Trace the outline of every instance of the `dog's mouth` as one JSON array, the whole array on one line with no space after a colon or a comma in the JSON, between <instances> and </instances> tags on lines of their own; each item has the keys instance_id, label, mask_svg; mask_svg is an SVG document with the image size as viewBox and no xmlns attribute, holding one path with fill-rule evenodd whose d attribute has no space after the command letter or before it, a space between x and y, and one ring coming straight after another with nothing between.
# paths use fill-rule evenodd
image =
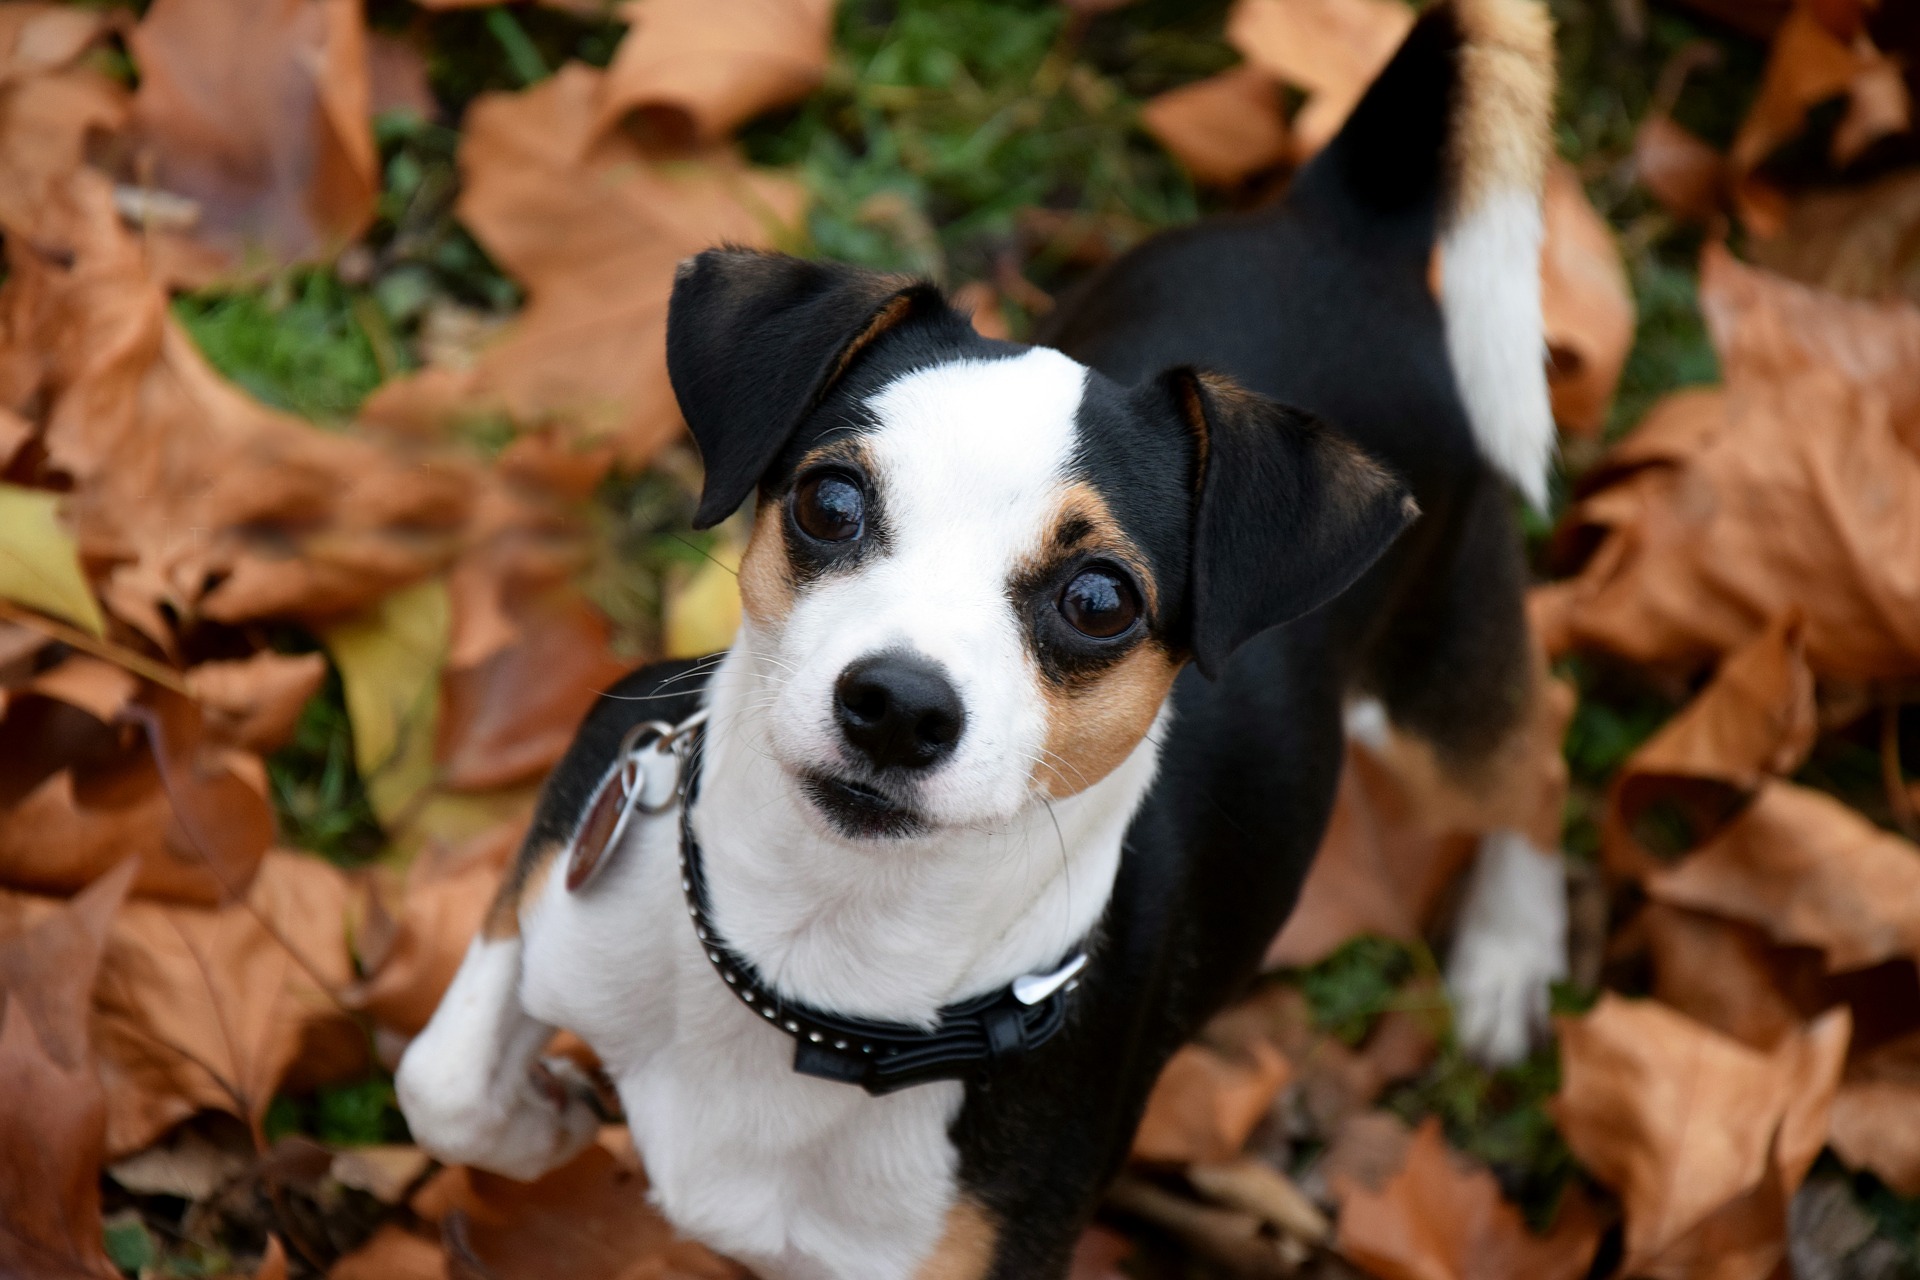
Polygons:
<instances>
[{"instance_id":1,"label":"dog's mouth","mask_svg":"<svg viewBox=\"0 0 1920 1280\"><path fill-rule=\"evenodd\" d=\"M801 777L801 787L815 806L841 834L849 837L870 839L908 836L926 831L928 823L917 811L870 786L848 779L819 772L808 772Z\"/></svg>"}]
</instances>

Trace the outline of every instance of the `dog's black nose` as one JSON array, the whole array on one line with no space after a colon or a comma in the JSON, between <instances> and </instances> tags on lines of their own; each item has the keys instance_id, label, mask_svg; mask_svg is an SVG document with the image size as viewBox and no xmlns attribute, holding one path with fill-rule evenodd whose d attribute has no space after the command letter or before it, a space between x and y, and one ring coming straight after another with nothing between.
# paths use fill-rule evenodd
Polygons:
<instances>
[{"instance_id":1,"label":"dog's black nose","mask_svg":"<svg viewBox=\"0 0 1920 1280\"><path fill-rule=\"evenodd\" d=\"M937 664L905 653L885 652L857 660L843 672L835 687L835 715L848 742L877 768L927 768L951 753L964 728L965 713L955 689Z\"/></svg>"}]
</instances>

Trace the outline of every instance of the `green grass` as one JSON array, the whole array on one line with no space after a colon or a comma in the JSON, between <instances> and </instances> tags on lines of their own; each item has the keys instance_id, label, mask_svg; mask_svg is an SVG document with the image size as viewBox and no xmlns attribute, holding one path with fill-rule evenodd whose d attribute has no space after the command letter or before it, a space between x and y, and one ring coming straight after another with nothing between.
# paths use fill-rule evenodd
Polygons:
<instances>
[{"instance_id":1,"label":"green grass","mask_svg":"<svg viewBox=\"0 0 1920 1280\"><path fill-rule=\"evenodd\" d=\"M896 6L847 2L839 10L834 57L823 88L797 110L750 127L743 136L750 155L761 163L795 167L815 197L809 225L814 250L825 257L923 274L948 283L993 277L997 269L1027 267L1045 284L1056 263L1021 261L1016 244L1017 214L1032 205L1066 209L1149 227L1191 218L1200 208L1192 184L1174 162L1138 128L1139 98L1116 76L1080 56L1089 32L1054 0L991 5L977 0L904 0ZM1232 60L1216 39L1143 31L1133 43L1109 33L1101 49L1162 48L1160 66L1179 65L1165 77L1203 73Z\"/></svg>"},{"instance_id":2,"label":"green grass","mask_svg":"<svg viewBox=\"0 0 1920 1280\"><path fill-rule=\"evenodd\" d=\"M1384 938L1368 936L1354 939L1316 965L1297 971L1295 976L1312 1012L1315 1026L1351 1046L1360 1044L1371 1030L1379 1017L1397 1004L1403 986L1420 967L1414 951L1403 943Z\"/></svg>"},{"instance_id":3,"label":"green grass","mask_svg":"<svg viewBox=\"0 0 1920 1280\"><path fill-rule=\"evenodd\" d=\"M291 846L316 852L342 865L359 865L378 855L386 839L374 815L354 763L351 728L339 675L330 666L325 686L304 706L291 741L266 759L269 783L283 841Z\"/></svg>"},{"instance_id":4,"label":"green grass","mask_svg":"<svg viewBox=\"0 0 1920 1280\"><path fill-rule=\"evenodd\" d=\"M289 1134L304 1134L332 1147L349 1147L410 1141L403 1115L397 1106L392 1080L383 1074L341 1085L323 1087L307 1097L277 1096L270 1105L264 1127L269 1143Z\"/></svg>"},{"instance_id":5,"label":"green grass","mask_svg":"<svg viewBox=\"0 0 1920 1280\"><path fill-rule=\"evenodd\" d=\"M326 270L293 271L257 288L189 294L174 300L173 311L217 370L266 403L327 425L344 424L387 373L367 326L372 322L363 295L357 295Z\"/></svg>"}]
</instances>

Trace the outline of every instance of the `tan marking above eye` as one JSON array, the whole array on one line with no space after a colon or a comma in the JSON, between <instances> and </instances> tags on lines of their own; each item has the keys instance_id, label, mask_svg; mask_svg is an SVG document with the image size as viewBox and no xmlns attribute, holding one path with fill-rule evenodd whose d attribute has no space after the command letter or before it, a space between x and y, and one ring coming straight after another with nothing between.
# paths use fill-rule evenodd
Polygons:
<instances>
[{"instance_id":1,"label":"tan marking above eye","mask_svg":"<svg viewBox=\"0 0 1920 1280\"><path fill-rule=\"evenodd\" d=\"M1158 616L1158 585L1144 558L1113 515L1103 495L1090 485L1075 482L1065 489L1035 551L1015 567L1013 581L1037 579L1070 555L1093 553L1104 556L1125 567L1132 574L1149 618Z\"/></svg>"},{"instance_id":2,"label":"tan marking above eye","mask_svg":"<svg viewBox=\"0 0 1920 1280\"><path fill-rule=\"evenodd\" d=\"M774 511L763 509L757 518L739 569L738 578L743 612L758 625L771 626L781 624L791 613L797 593L791 563L786 551L784 523Z\"/></svg>"}]
</instances>

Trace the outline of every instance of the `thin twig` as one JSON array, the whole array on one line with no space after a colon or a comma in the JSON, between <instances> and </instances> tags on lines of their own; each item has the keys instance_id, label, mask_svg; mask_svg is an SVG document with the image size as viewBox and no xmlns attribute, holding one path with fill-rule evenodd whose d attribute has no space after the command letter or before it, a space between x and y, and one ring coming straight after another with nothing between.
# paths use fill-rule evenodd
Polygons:
<instances>
[{"instance_id":1,"label":"thin twig","mask_svg":"<svg viewBox=\"0 0 1920 1280\"><path fill-rule=\"evenodd\" d=\"M124 646L94 636L84 631L0 599L0 617L38 631L54 640L120 666L153 683L189 697L194 695L179 673Z\"/></svg>"}]
</instances>

